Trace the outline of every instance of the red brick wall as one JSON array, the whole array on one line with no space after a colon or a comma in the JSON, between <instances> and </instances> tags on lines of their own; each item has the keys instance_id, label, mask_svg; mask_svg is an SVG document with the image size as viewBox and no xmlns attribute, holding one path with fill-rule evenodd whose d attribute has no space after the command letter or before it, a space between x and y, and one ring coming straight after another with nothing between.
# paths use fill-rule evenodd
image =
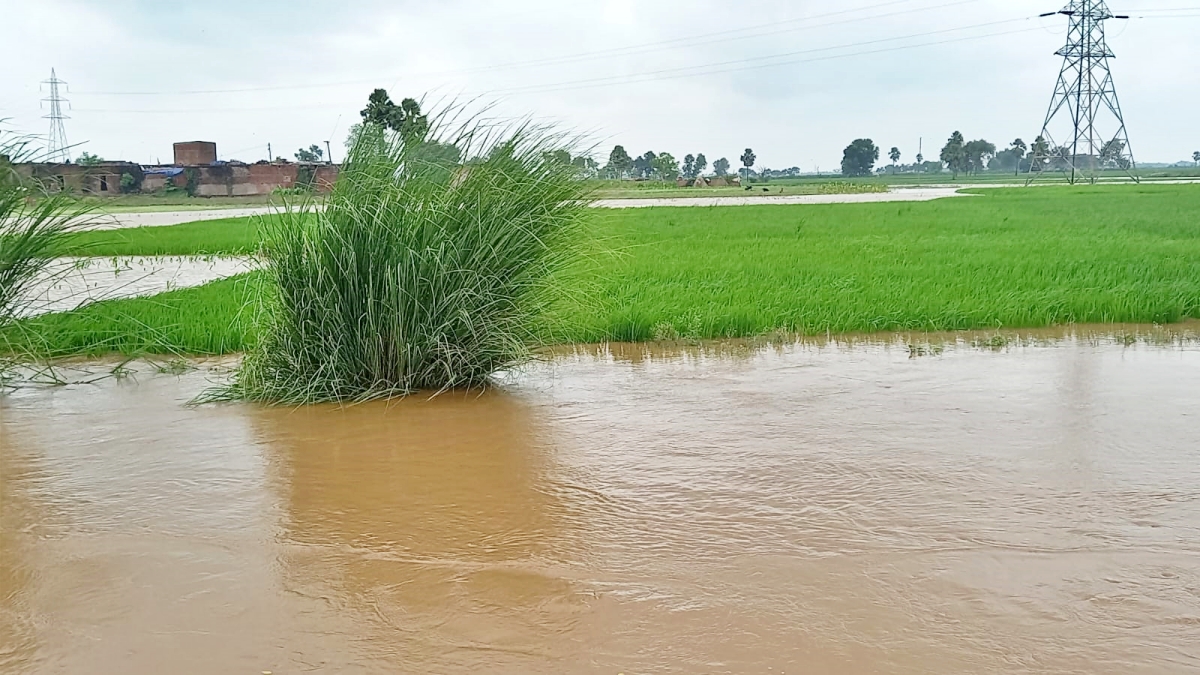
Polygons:
<instances>
[{"instance_id":1,"label":"red brick wall","mask_svg":"<svg viewBox=\"0 0 1200 675\"><path fill-rule=\"evenodd\" d=\"M198 142L183 142L174 144L174 164L181 166L196 166L211 165L217 161L216 143L196 141Z\"/></svg>"}]
</instances>

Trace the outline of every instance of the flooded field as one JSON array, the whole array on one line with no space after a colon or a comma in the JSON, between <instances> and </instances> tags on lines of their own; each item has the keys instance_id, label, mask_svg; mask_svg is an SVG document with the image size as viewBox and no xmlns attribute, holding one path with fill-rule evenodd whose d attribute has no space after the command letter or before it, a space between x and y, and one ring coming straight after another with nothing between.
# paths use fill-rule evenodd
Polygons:
<instances>
[{"instance_id":1,"label":"flooded field","mask_svg":"<svg viewBox=\"0 0 1200 675\"><path fill-rule=\"evenodd\" d=\"M178 377L143 372L86 386L19 390L0 400L0 672L6 673L737 673L1076 673L1121 675L1200 672L1200 343L1167 330L1149 335L987 337L946 345L909 339L763 347L728 345L667 351L635 346L565 352L516 376L498 391L348 408L268 409L243 405L187 407L188 401L224 373L207 367Z\"/></svg>"},{"instance_id":2,"label":"flooded field","mask_svg":"<svg viewBox=\"0 0 1200 675\"><path fill-rule=\"evenodd\" d=\"M66 311L97 301L154 295L168 291L196 286L250 271L256 266L247 258L169 256L165 257L64 258L54 261L32 288L23 316Z\"/></svg>"}]
</instances>

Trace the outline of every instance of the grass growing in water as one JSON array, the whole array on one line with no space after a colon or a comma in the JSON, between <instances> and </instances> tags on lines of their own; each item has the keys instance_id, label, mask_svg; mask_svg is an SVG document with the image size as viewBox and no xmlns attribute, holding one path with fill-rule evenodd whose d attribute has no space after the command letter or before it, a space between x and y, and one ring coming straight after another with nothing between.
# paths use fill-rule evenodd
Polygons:
<instances>
[{"instance_id":1,"label":"grass growing in water","mask_svg":"<svg viewBox=\"0 0 1200 675\"><path fill-rule=\"evenodd\" d=\"M1038 327L1069 323L1169 323L1200 315L1200 185L1120 185L978 191L980 196L916 203L901 203L600 211L592 215L594 238L621 253L561 273L560 284L595 289L598 302L583 306L571 297L556 303L545 319L555 328L549 339L565 342L752 336L779 330L813 334L899 330L940 330ZM103 337L122 352L136 345L159 345L168 337L179 340L168 351L210 353L216 344L240 352L251 335L237 313L258 291L223 283L170 294L174 313L162 313L150 299L106 303L103 317L112 323L105 329L93 309L38 319L38 328L55 326L47 345L56 353L103 350L90 339ZM149 228L128 245L151 247L172 228ZM252 250L259 245L244 226L233 250ZM191 230L194 246L212 250L201 223ZM183 330L174 324L190 321L198 328ZM127 307L127 318L118 318L118 307Z\"/></svg>"},{"instance_id":2,"label":"grass growing in water","mask_svg":"<svg viewBox=\"0 0 1200 675\"><path fill-rule=\"evenodd\" d=\"M527 126L501 131L488 130L470 122L450 133L433 130L423 137L405 137L368 126L355 141L324 209L290 208L264 223L266 275L275 290L265 307L263 329L227 395L232 397L290 404L384 398L413 392L485 385L491 375L528 357L546 307L555 298L552 276L575 258L578 232L588 210L588 190L569 167L555 162L548 154L562 139ZM452 144L473 160L463 167L427 160L432 143Z\"/></svg>"}]
</instances>

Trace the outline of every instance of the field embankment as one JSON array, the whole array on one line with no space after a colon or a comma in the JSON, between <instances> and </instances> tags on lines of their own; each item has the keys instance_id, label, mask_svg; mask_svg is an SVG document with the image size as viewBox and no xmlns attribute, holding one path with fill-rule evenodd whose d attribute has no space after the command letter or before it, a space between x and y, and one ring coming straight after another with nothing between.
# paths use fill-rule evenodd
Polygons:
<instances>
[{"instance_id":1,"label":"field embankment","mask_svg":"<svg viewBox=\"0 0 1200 675\"><path fill-rule=\"evenodd\" d=\"M656 339L740 337L779 331L807 333L1035 327L1073 323L1171 323L1200 315L1200 185L1171 185L986 190L977 198L916 203L597 211L593 221L595 245L592 254L561 281L576 292L546 317L547 342L635 341ZM254 297L270 290L254 274L149 298L98 303L77 311L28 320L5 336L47 354L172 352L206 354L242 351L252 339ZM252 219L78 234L69 255L131 255L244 254L258 248L258 231Z\"/></svg>"}]
</instances>

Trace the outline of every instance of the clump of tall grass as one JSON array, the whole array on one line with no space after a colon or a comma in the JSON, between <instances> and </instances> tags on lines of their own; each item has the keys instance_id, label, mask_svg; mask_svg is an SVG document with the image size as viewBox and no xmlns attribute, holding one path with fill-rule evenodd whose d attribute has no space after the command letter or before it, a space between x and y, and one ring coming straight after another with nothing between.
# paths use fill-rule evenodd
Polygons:
<instances>
[{"instance_id":1,"label":"clump of tall grass","mask_svg":"<svg viewBox=\"0 0 1200 675\"><path fill-rule=\"evenodd\" d=\"M286 204L279 216L263 222L265 269L274 289L264 298L264 326L226 396L284 404L366 400L485 385L493 374L527 360L543 328L539 321L557 294L553 275L573 260L590 200L589 190L570 166L555 161L552 151L567 144L567 138L527 124L498 128L475 119L459 124L444 118L419 135L408 137L367 124L358 134L323 210Z\"/></svg>"},{"instance_id":2,"label":"clump of tall grass","mask_svg":"<svg viewBox=\"0 0 1200 675\"><path fill-rule=\"evenodd\" d=\"M0 328L7 326L26 309L32 287L47 270L68 233L75 229L88 209L79 205L68 193L49 193L35 180L23 178L18 172L16 164L36 160L37 152L28 139L0 131Z\"/></svg>"}]
</instances>

